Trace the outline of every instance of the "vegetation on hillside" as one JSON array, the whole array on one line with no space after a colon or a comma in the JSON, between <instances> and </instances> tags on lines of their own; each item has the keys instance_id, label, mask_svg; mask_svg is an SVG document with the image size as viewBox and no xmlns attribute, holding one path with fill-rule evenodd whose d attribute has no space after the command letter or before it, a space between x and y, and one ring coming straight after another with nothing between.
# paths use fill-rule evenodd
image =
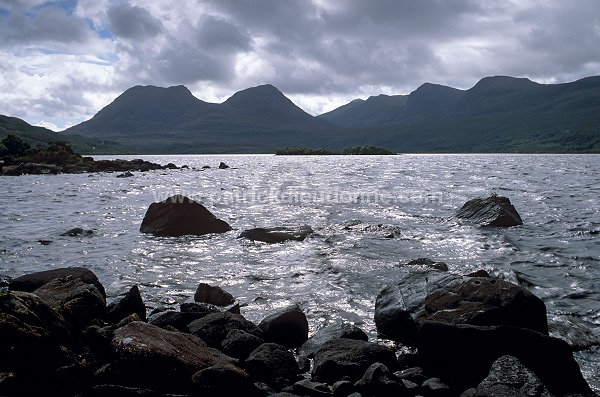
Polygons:
<instances>
[{"instance_id":1,"label":"vegetation on hillside","mask_svg":"<svg viewBox=\"0 0 600 397\"><path fill-rule=\"evenodd\" d=\"M49 142L47 146L40 146L33 148L24 140L14 135L9 135L2 140L2 146L0 146L0 155L3 159L5 165L20 163L39 163L52 164L62 166L69 164L75 164L83 162L84 158L80 155L74 152L72 148L67 143L53 141Z\"/></svg>"},{"instance_id":2,"label":"vegetation on hillside","mask_svg":"<svg viewBox=\"0 0 600 397\"><path fill-rule=\"evenodd\" d=\"M332 151L327 149L321 148L316 149L312 148L299 147L295 146L277 150L275 155L394 155L396 153L387 149L371 145L363 145L361 146L356 146L345 148L340 152Z\"/></svg>"}]
</instances>

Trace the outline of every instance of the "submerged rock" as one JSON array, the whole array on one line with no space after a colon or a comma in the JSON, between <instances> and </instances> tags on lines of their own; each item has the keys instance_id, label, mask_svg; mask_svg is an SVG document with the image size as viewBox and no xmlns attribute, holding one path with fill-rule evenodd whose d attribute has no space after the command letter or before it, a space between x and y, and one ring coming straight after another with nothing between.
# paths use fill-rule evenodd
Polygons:
<instances>
[{"instance_id":1,"label":"submerged rock","mask_svg":"<svg viewBox=\"0 0 600 397\"><path fill-rule=\"evenodd\" d=\"M69 230L61 234L61 236L75 237L80 236L91 236L95 233L94 232L93 230L87 230L80 227L76 227L76 228L69 229Z\"/></svg>"},{"instance_id":2,"label":"submerged rock","mask_svg":"<svg viewBox=\"0 0 600 397\"><path fill-rule=\"evenodd\" d=\"M508 198L493 195L486 198L475 198L465 203L458 211L455 215L456 218L483 226L507 227L520 225L524 224L519 214Z\"/></svg>"},{"instance_id":3,"label":"submerged rock","mask_svg":"<svg viewBox=\"0 0 600 397\"><path fill-rule=\"evenodd\" d=\"M302 241L310 234L314 232L310 226L305 225L295 229L285 227L263 228L256 228L243 231L237 238L246 238L255 241L260 241L268 243L279 243L291 240L294 241Z\"/></svg>"},{"instance_id":4,"label":"submerged rock","mask_svg":"<svg viewBox=\"0 0 600 397\"><path fill-rule=\"evenodd\" d=\"M140 232L145 233L150 233L156 236L169 236L174 237L186 235L203 235L211 233L224 233L231 230L231 227L224 221L217 218L207 209L202 205L182 195L175 195L161 202L151 204L146 213L140 227Z\"/></svg>"}]
</instances>

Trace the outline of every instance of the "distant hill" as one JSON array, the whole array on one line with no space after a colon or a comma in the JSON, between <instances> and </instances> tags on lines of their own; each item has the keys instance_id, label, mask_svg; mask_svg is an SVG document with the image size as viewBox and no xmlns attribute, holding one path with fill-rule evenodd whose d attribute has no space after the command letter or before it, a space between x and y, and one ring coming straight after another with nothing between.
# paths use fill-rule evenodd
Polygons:
<instances>
[{"instance_id":1,"label":"distant hill","mask_svg":"<svg viewBox=\"0 0 600 397\"><path fill-rule=\"evenodd\" d=\"M586 78L570 83L545 85L522 78L495 76L484 78L467 91L436 84L425 83L408 95L378 95L364 100L358 99L316 118L303 111L272 85L262 85L237 92L221 104L204 102L196 98L183 86L164 88L149 86L131 87L91 119L69 129L64 133L119 142L138 153L273 153L280 147L321 147L336 151L348 146L375 145L403 152L600 152L600 76Z\"/></svg>"},{"instance_id":2,"label":"distant hill","mask_svg":"<svg viewBox=\"0 0 600 397\"><path fill-rule=\"evenodd\" d=\"M131 151L120 144L99 139L77 135L67 135L62 133L58 133L42 127L33 126L18 118L0 115L0 142L9 135L14 135L26 141L32 147L45 146L52 141L61 141L69 144L75 152L82 154L122 154L131 153Z\"/></svg>"}]
</instances>

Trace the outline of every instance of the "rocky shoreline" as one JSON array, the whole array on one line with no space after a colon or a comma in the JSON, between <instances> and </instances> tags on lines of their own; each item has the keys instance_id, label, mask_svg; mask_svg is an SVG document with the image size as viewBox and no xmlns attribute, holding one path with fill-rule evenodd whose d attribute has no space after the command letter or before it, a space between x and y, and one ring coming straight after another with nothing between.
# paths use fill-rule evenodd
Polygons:
<instances>
[{"instance_id":1,"label":"rocky shoreline","mask_svg":"<svg viewBox=\"0 0 600 397\"><path fill-rule=\"evenodd\" d=\"M350 323L330 325L318 330L310 330L306 316L297 304L266 316L258 325L246 319L234 297L220 287L199 283L192 302L180 303L178 310L148 311L137 286L108 303L103 285L93 272L83 267L64 268L24 275L8 281L0 295L0 395L105 396L179 396L222 395L291 397L298 396L462 396L595 396L582 376L567 342L548 335L545 304L523 287L491 277L483 271L463 276L449 273L441 264L424 258L406 265L412 269L384 288L375 299L375 322L380 338L370 342L365 331Z\"/></svg>"}]
</instances>

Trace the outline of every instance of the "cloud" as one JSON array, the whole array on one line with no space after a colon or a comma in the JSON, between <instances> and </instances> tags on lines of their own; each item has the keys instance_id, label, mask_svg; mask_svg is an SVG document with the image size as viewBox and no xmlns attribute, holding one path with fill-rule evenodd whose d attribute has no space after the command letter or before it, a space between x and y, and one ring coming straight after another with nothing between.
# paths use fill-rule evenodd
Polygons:
<instances>
[{"instance_id":1,"label":"cloud","mask_svg":"<svg viewBox=\"0 0 600 397\"><path fill-rule=\"evenodd\" d=\"M156 2L139 0L0 0L0 113L61 125L53 118L70 121L89 118L126 89L137 84L164 86L186 84L201 100L222 101L238 90L270 82L311 113L318 114L356 98L381 94L408 94L425 81L468 89L482 78L491 75L526 77L539 82L565 82L600 73L600 9L596 0L509 0L501 2L474 0L453 1L425 0L342 0L338 1L318 0L163 0Z\"/></svg>"}]
</instances>

